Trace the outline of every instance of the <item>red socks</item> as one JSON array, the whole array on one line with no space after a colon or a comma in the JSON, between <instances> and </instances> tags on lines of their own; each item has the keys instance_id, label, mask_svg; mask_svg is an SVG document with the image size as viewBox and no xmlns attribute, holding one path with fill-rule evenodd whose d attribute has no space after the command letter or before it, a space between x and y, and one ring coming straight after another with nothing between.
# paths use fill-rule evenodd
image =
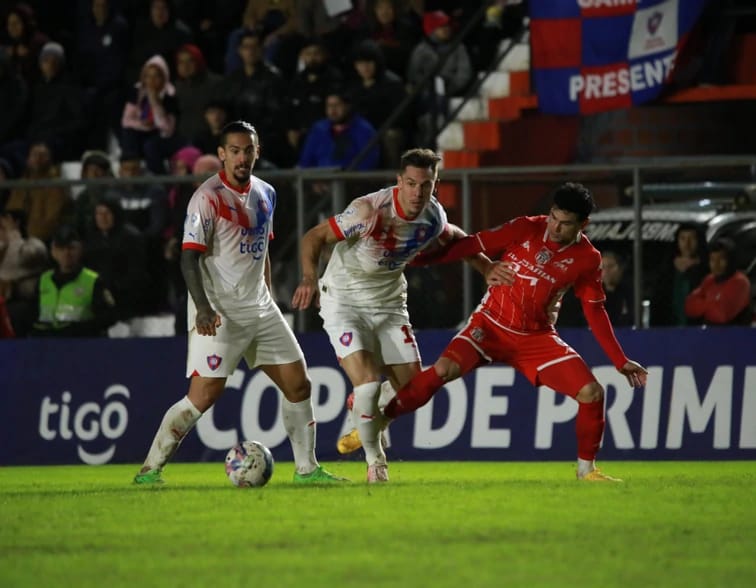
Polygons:
<instances>
[{"instance_id":1,"label":"red socks","mask_svg":"<svg viewBox=\"0 0 756 588\"><path fill-rule=\"evenodd\" d=\"M386 416L393 419L399 416L416 410L427 403L435 393L439 389L444 385L443 379L437 375L435 368L432 366L418 374L409 382L399 390L397 394L386 406L383 411Z\"/></svg>"},{"instance_id":2,"label":"red socks","mask_svg":"<svg viewBox=\"0 0 756 588\"><path fill-rule=\"evenodd\" d=\"M604 414L604 401L588 403L579 403L576 421L577 450L578 458L591 461L595 459L603 435L605 423Z\"/></svg>"}]
</instances>

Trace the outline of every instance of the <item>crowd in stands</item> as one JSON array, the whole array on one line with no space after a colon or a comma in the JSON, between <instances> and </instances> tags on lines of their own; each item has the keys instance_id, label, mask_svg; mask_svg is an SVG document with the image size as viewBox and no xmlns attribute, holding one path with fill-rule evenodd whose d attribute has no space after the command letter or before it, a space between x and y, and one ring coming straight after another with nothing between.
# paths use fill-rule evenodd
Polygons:
<instances>
[{"instance_id":1,"label":"crowd in stands","mask_svg":"<svg viewBox=\"0 0 756 588\"><path fill-rule=\"evenodd\" d=\"M349 167L452 41L453 35L479 7L476 3L444 0L356 0L347 11L330 14L331 2L318 0L82 0L69 2L0 0L0 179L60 179L62 162L80 161L82 179L121 178L115 185L87 184L80 193L58 185L0 190L0 325L10 324L16 336L75 332L57 323L56 329L40 324L41 285L63 292L69 282L89 287L99 310L82 313L90 319L104 311L91 330L100 334L108 323L184 307L186 294L177 262L185 208L195 186L131 183L129 177L212 173L220 169L216 142L225 123L239 118L252 122L258 131L263 152L258 168ZM404 148L433 141L416 122L434 99L424 90L374 146L355 162L355 169L394 168ZM492 56L476 39L491 39L488 35L472 35L455 50L441 76L450 95L461 93ZM182 332L182 312L177 312L176 332ZM522 20L522 9L512 9L513 18ZM498 20L493 33L506 35Z\"/></svg>"},{"instance_id":2,"label":"crowd in stands","mask_svg":"<svg viewBox=\"0 0 756 588\"><path fill-rule=\"evenodd\" d=\"M130 178L153 175L211 174L220 169L216 142L225 123L239 118L255 124L263 151L257 169L308 167L394 169L405 147L434 145L434 114L446 108L446 98L464 93L479 72L490 64L499 40L515 33L526 11L522 2L489 0L486 18L455 48L455 34L482 6L463 0L352 0L350 10L330 15L328 0L73 0L66 2L0 0L0 179L50 180L61 177L61 162L80 161L82 179L121 178L115 185L90 184L77 194L58 186L0 189L0 333L27 336L39 330L41 275L53 271L43 283L61 288L85 269L97 276L84 279L105 315L94 322L97 333L110 323L163 311L176 312L176 333L182 333L186 293L177 261L186 206L195 185L129 182ZM681 324L691 319L686 315L685 296L703 280L705 263L692 279L683 277L665 289L670 300L655 303L657 308L668 305L666 324ZM376 134L413 92L415 97L373 145ZM447 58L435 81L426 79L441 58ZM75 258L63 275L59 259ZM625 313L634 305L624 299L617 304ZM670 279L691 269L665 273ZM628 314L618 324L633 322ZM114 310L105 304L113 296Z\"/></svg>"}]
</instances>

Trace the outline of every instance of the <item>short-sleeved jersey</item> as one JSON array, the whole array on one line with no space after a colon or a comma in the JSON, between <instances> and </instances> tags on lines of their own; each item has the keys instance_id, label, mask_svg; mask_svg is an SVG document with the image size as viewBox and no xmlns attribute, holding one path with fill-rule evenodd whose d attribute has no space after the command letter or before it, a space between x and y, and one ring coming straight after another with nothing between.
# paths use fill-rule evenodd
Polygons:
<instances>
[{"instance_id":1,"label":"short-sleeved jersey","mask_svg":"<svg viewBox=\"0 0 756 588\"><path fill-rule=\"evenodd\" d=\"M252 175L249 184L240 190L229 185L222 170L208 179L196 190L189 202L185 222L182 248L198 250L203 253L200 259L200 266L204 287L209 300L215 309L223 316L242 321L252 319L250 310L258 309L270 303L271 297L264 278L264 273L269 241L272 236L272 224L277 195L273 187ZM193 302L190 295L190 315L193 314ZM193 316L189 316L189 325L193 325Z\"/></svg>"},{"instance_id":2,"label":"short-sleeved jersey","mask_svg":"<svg viewBox=\"0 0 756 588\"><path fill-rule=\"evenodd\" d=\"M572 286L577 297L582 300L597 302L606 300L601 280L601 254L581 232L576 242L568 245L561 245L548 240L546 216L518 217L499 227L476 234L484 253L512 264L516 277L513 286L493 286L488 288L479 309L503 327L520 332L538 332L553 330L563 294Z\"/></svg>"},{"instance_id":3,"label":"short-sleeved jersey","mask_svg":"<svg viewBox=\"0 0 756 588\"><path fill-rule=\"evenodd\" d=\"M321 281L321 288L325 296L331 296L343 304L363 307L400 306L406 304L407 284L403 272L406 266L417 254L439 236L451 234L444 209L433 196L418 217L409 220L402 210L398 198L398 188L394 186L358 198L352 201L344 211L330 219L330 225L340 240L335 246Z\"/></svg>"}]
</instances>

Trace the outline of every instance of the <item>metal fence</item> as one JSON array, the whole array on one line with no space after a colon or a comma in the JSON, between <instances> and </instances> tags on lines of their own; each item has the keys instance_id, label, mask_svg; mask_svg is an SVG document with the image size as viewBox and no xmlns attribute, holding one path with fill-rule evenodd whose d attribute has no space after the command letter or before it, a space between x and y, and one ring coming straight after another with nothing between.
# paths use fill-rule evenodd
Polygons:
<instances>
[{"instance_id":1,"label":"metal fence","mask_svg":"<svg viewBox=\"0 0 756 588\"><path fill-rule=\"evenodd\" d=\"M591 189L600 208L624 205L633 207L636 222L633 259L642 259L641 212L645 200L643 185L688 182L751 182L756 180L756 155L742 156L659 159L634 162L579 165L518 167L494 167L478 169L453 169L441 171L437 195L447 210L450 221L471 232L498 225L515 216L545 213L549 208L551 190L563 181L580 181ZM344 208L351 199L394 183L396 171L355 172L330 169L290 169L260 172L259 176L273 185L277 190L278 202L274 220L275 238L270 248L273 271L274 296L285 311L301 274L299 251L301 237L311 226ZM408 270L410 312L416 328L453 328L466 318L475 306L484 290L483 281L465 263ZM85 186L109 186L123 182L139 185L161 184L167 187L179 184L198 183L205 178L197 176L144 176L122 180L117 178L82 179L18 180L0 182L0 190L54 186L68 187L74 195ZM641 326L643 265L634 263L635 306L636 328ZM315 309L296 313L295 326L299 332L320 328Z\"/></svg>"}]
</instances>

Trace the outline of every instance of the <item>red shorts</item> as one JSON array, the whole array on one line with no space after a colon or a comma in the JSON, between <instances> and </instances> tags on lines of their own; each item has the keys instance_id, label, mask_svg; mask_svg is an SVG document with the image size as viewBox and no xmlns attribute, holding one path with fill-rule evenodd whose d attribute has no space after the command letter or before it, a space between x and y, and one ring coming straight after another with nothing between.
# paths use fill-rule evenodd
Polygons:
<instances>
[{"instance_id":1,"label":"red shorts","mask_svg":"<svg viewBox=\"0 0 756 588\"><path fill-rule=\"evenodd\" d=\"M474 312L468 323L452 340L441 355L461 366L463 374L483 364L497 362L508 364L520 372L534 385L546 385L558 392L575 397L582 387L596 380L592 373L581 357L553 331L538 333L525 333L509 330L497 324L481 312Z\"/></svg>"}]
</instances>

